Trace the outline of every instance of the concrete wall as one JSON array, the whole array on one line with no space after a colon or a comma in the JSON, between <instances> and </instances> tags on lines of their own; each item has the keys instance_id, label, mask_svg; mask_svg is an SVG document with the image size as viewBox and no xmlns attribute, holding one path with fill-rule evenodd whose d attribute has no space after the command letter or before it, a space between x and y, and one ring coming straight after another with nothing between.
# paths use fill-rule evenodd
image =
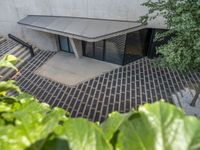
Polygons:
<instances>
[{"instance_id":1,"label":"concrete wall","mask_svg":"<svg viewBox=\"0 0 200 150\"><path fill-rule=\"evenodd\" d=\"M74 16L96 18L114 19L121 20L137 20L139 17L147 12L147 9L140 4L147 0L0 0L0 35L6 35L10 33L14 34L26 40L42 49L53 50L57 50L56 41L54 35L23 28L16 22L21 19L27 15L44 15L67 16ZM161 18L151 23L151 27L158 27L163 26L163 19Z\"/></svg>"}]
</instances>

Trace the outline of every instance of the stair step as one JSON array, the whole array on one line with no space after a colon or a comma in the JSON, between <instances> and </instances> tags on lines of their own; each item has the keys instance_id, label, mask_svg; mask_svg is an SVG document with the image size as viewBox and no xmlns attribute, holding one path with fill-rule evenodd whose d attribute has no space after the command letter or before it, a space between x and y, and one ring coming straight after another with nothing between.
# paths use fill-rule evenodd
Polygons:
<instances>
[{"instance_id":1,"label":"stair step","mask_svg":"<svg viewBox=\"0 0 200 150\"><path fill-rule=\"evenodd\" d=\"M18 45L11 49L9 52L11 54L16 51L17 51L23 47L21 44L18 44Z\"/></svg>"},{"instance_id":2,"label":"stair step","mask_svg":"<svg viewBox=\"0 0 200 150\"><path fill-rule=\"evenodd\" d=\"M7 53L15 56L19 59L20 59L20 55L23 51L23 50L27 48L19 48L15 51L14 51ZM4 69L0 69L1 70L0 72L1 74L3 70L8 69L9 68L2 68Z\"/></svg>"},{"instance_id":3,"label":"stair step","mask_svg":"<svg viewBox=\"0 0 200 150\"><path fill-rule=\"evenodd\" d=\"M10 54L15 56L19 59L16 65L16 67L20 70L31 57L31 53L30 53L29 49L18 43L12 40L7 39L0 36L0 48L1 52L0 57L2 57L6 54ZM6 68L0 68L0 75L3 76L0 80L4 80L8 79L14 75L15 75L16 71L10 68ZM33 49L36 54L39 49L38 48L34 46Z\"/></svg>"},{"instance_id":4,"label":"stair step","mask_svg":"<svg viewBox=\"0 0 200 150\"><path fill-rule=\"evenodd\" d=\"M40 49L36 47L36 48L33 49L35 56L39 50Z\"/></svg>"},{"instance_id":5,"label":"stair step","mask_svg":"<svg viewBox=\"0 0 200 150\"><path fill-rule=\"evenodd\" d=\"M1 44L6 41L6 39L2 37L0 37L0 44Z\"/></svg>"},{"instance_id":6,"label":"stair step","mask_svg":"<svg viewBox=\"0 0 200 150\"><path fill-rule=\"evenodd\" d=\"M8 53L15 47L18 45L20 45L14 41L10 40L7 40L5 41L1 44L0 45L0 56L2 56Z\"/></svg>"},{"instance_id":7,"label":"stair step","mask_svg":"<svg viewBox=\"0 0 200 150\"><path fill-rule=\"evenodd\" d=\"M31 56L31 55L28 49L24 47L16 51L13 52L15 52L14 54L19 60L17 64L16 65L16 66L19 70L25 62L32 57ZM0 70L0 74L4 77L1 78L1 80L4 80L10 77L15 74L15 70L8 68L3 68Z\"/></svg>"}]
</instances>

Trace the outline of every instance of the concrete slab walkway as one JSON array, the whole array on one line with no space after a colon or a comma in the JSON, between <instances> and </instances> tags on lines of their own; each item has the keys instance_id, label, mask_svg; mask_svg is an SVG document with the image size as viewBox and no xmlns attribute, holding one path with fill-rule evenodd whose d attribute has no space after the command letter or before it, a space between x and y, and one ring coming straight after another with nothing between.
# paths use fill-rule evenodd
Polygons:
<instances>
[{"instance_id":1,"label":"concrete slab walkway","mask_svg":"<svg viewBox=\"0 0 200 150\"><path fill-rule=\"evenodd\" d=\"M120 67L121 66L113 64L105 62L104 62L89 58L85 57L82 57L77 60L73 54L71 54L64 52L59 52L50 59L35 72L37 74L55 81L71 86L77 85L79 83L83 82L100 75L103 73L109 72Z\"/></svg>"}]
</instances>

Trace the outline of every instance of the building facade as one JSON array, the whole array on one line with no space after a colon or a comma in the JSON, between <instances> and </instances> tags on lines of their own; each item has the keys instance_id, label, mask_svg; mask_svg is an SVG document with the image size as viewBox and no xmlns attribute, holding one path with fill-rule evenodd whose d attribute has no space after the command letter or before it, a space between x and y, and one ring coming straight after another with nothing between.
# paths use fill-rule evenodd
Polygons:
<instances>
[{"instance_id":1,"label":"building facade","mask_svg":"<svg viewBox=\"0 0 200 150\"><path fill-rule=\"evenodd\" d=\"M6 36L10 33L16 35L16 36L25 40L41 49L45 50L56 51L63 50L69 52L73 52L73 44L70 42L75 42L77 47L79 44L79 51L74 53L79 53L80 56L84 56L93 58L113 63L122 65L146 55L149 53L149 43L152 31L152 29L159 28L165 28L164 19L161 17L154 21L149 23L146 27L136 31L118 35L108 38L97 41L90 42L86 40L71 41L68 37L61 34L54 34L37 30L29 29L20 26L17 22L25 17L29 15L50 16L67 16L85 18L93 18L110 20L129 21L137 21L139 17L147 13L148 9L141 5L141 4L147 0L100 0L102 1L94 0L45 0L41 1L37 0L31 0L27 1L19 0L8 0L4 1L0 1L0 35Z\"/></svg>"},{"instance_id":2,"label":"building facade","mask_svg":"<svg viewBox=\"0 0 200 150\"><path fill-rule=\"evenodd\" d=\"M36 45L42 49L53 50L57 50L56 41L54 35L46 33L33 30L28 30L18 25L16 22L28 15L42 15L63 16L87 17L90 18L99 18L106 19L123 20L136 21L139 17L147 12L147 8L140 5L147 0L100 0L102 1L96 0L41 0L30 0L26 1L22 0L0 0L0 34L5 36L9 33L13 34L26 40ZM164 26L162 18L157 20L149 25L157 28L159 28ZM50 43L47 45L46 43Z\"/></svg>"},{"instance_id":3,"label":"building facade","mask_svg":"<svg viewBox=\"0 0 200 150\"><path fill-rule=\"evenodd\" d=\"M106 39L96 42L91 42L81 41L82 46L81 47L82 55L86 57L93 58L99 60L108 62L120 65L124 65L128 63L138 59L144 56L145 56L149 55L147 54L149 43L148 44L149 39L147 38L149 38L148 34L152 34L150 29L143 29L141 30L129 33ZM74 53L72 46L71 46L69 38L62 36L58 35L58 39L60 47L58 48L62 51L65 51L70 53Z\"/></svg>"}]
</instances>

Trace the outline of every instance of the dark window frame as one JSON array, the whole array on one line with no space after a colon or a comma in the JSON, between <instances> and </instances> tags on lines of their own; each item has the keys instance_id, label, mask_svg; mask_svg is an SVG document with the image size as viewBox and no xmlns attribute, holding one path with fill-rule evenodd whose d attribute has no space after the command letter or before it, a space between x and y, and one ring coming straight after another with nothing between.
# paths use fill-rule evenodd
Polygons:
<instances>
[{"instance_id":1,"label":"dark window frame","mask_svg":"<svg viewBox=\"0 0 200 150\"><path fill-rule=\"evenodd\" d=\"M102 60L105 61L106 48L106 40L103 40L103 51Z\"/></svg>"},{"instance_id":2,"label":"dark window frame","mask_svg":"<svg viewBox=\"0 0 200 150\"><path fill-rule=\"evenodd\" d=\"M122 64L124 66L126 63L125 59L126 61L126 55L127 43L127 33L126 36L125 43L124 52Z\"/></svg>"}]
</instances>

